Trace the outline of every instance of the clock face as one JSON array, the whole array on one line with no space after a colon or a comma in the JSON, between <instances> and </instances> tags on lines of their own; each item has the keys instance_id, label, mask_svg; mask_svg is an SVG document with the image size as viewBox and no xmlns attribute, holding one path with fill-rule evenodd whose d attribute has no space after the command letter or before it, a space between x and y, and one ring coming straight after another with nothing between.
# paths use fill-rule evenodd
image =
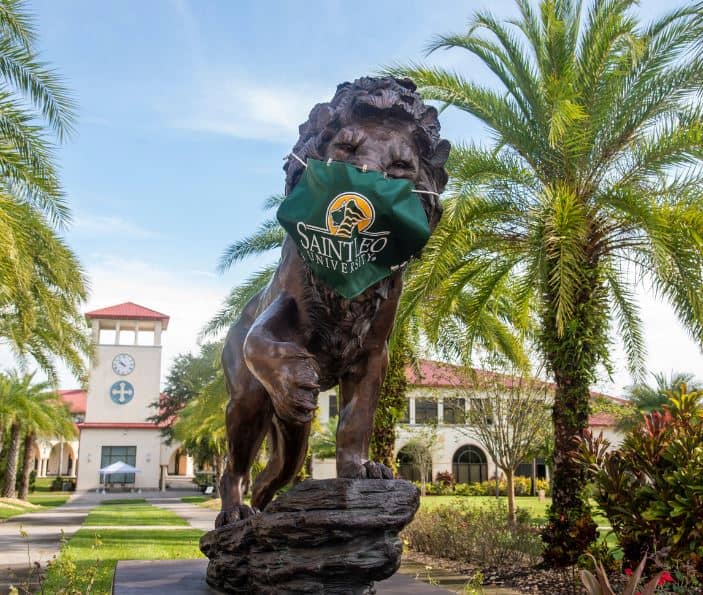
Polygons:
<instances>
[{"instance_id":1,"label":"clock face","mask_svg":"<svg viewBox=\"0 0 703 595\"><path fill-rule=\"evenodd\" d=\"M112 368L115 373L122 376L125 376L129 374L134 370L135 364L134 358L130 355L125 353L122 353L115 356L112 362Z\"/></svg>"}]
</instances>

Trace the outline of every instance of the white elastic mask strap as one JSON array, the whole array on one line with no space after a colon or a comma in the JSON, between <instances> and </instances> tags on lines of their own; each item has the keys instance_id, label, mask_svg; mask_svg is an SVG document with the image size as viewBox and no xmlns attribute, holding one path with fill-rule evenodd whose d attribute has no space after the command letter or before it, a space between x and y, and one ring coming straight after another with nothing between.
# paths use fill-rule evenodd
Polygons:
<instances>
[{"instance_id":1,"label":"white elastic mask strap","mask_svg":"<svg viewBox=\"0 0 703 595\"><path fill-rule=\"evenodd\" d=\"M290 155L291 156L299 162L303 167L307 168L307 163L297 155L296 154L291 152Z\"/></svg>"},{"instance_id":2,"label":"white elastic mask strap","mask_svg":"<svg viewBox=\"0 0 703 595\"><path fill-rule=\"evenodd\" d=\"M426 194L435 196L439 198L440 195L437 193L432 191L424 190L419 190L415 189L411 191L420 194Z\"/></svg>"}]
</instances>

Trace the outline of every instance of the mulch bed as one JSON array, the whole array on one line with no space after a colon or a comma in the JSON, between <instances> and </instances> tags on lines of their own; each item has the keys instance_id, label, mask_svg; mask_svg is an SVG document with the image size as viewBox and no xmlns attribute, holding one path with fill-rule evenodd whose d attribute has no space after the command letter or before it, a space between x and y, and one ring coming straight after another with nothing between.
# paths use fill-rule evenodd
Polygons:
<instances>
[{"instance_id":1,"label":"mulch bed","mask_svg":"<svg viewBox=\"0 0 703 595\"><path fill-rule=\"evenodd\" d=\"M408 548L407 553L408 558L423 565L450 571L457 574L465 575L467 584L477 572L481 572L484 578L483 583L485 587L504 587L513 589L523 594L556 595L582 595L586 592L581 583L577 567L572 567L562 570L546 570L519 564L493 568L487 568L465 562L431 556ZM624 585L623 577L610 577L611 585L618 593Z\"/></svg>"}]
</instances>

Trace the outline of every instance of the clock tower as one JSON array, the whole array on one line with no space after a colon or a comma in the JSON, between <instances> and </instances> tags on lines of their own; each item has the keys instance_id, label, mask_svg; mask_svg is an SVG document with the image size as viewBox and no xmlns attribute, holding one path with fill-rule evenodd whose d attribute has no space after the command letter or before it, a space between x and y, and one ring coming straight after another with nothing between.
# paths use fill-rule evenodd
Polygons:
<instances>
[{"instance_id":1,"label":"clock tower","mask_svg":"<svg viewBox=\"0 0 703 595\"><path fill-rule=\"evenodd\" d=\"M159 427L146 419L155 413L149 405L159 399L161 370L162 334L168 327L169 317L159 312L127 301L122 304L89 312L85 315L92 327L92 336L95 347L95 359L90 366L85 419L79 426L80 430L77 482L77 489L98 488L100 483L100 469L119 461L138 468L139 472L110 478L113 483L130 484L136 488L156 488L159 483L162 444Z\"/></svg>"}]
</instances>

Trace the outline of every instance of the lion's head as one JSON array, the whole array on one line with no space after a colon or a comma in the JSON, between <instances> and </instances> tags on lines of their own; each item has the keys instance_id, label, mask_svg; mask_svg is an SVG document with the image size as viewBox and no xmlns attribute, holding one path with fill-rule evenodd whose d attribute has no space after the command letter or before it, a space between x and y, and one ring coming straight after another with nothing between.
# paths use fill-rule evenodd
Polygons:
<instances>
[{"instance_id":1,"label":"lion's head","mask_svg":"<svg viewBox=\"0 0 703 595\"><path fill-rule=\"evenodd\" d=\"M299 126L300 136L292 152L304 160L308 158L343 161L385 172L391 177L410 179L418 189L442 193L448 178L444 167L449 154L450 146L448 141L440 138L440 126L436 109L425 104L411 79L363 77L351 83L347 82L338 86L336 94L330 102L318 104L311 110L308 121ZM441 215L440 202L432 195L419 194L431 227L435 227ZM286 174L286 194L294 187L302 174L304 168L297 160L289 159L284 167Z\"/></svg>"}]
</instances>

